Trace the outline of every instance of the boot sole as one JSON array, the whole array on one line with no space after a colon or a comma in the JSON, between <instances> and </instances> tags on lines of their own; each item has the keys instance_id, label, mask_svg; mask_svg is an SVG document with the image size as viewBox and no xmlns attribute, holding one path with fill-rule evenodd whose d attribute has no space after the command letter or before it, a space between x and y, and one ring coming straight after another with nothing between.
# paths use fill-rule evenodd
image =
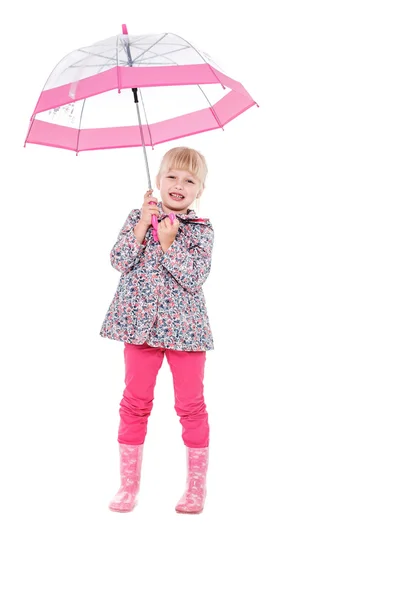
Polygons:
<instances>
[{"instance_id":1,"label":"boot sole","mask_svg":"<svg viewBox=\"0 0 400 600\"><path fill-rule=\"evenodd\" d=\"M128 509L123 509L113 508L109 506L108 509L114 512L126 513L131 512L132 512L137 505L137 502L132 508Z\"/></svg>"}]
</instances>

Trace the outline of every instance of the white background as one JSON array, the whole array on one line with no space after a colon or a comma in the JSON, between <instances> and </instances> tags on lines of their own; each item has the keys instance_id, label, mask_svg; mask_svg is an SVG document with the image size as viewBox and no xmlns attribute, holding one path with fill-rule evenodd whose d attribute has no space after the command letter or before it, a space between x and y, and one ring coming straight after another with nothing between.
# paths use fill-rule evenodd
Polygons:
<instances>
[{"instance_id":1,"label":"white background","mask_svg":"<svg viewBox=\"0 0 400 600\"><path fill-rule=\"evenodd\" d=\"M124 2L40 1L10 7L2 20L1 141L1 533L2 558L1 596L7 600L112 598L173 599L237 598L280 600L399 599L399 250L399 25L394 2L234 2ZM71 50L120 33L123 22L131 34L169 32L180 34L212 57L260 103L221 130L190 137L147 151L153 177L164 152L175 145L189 145L205 153L210 173L199 214L211 218L215 231L212 271L204 288L215 344L206 361L205 394L211 429L207 506L201 516L177 515L174 510L185 484L185 456L179 421L173 409L172 379L166 359L159 374L144 452L140 505L130 514L113 514L106 506L119 487L118 409L124 387L123 343L102 339L98 333L120 277L109 263L109 253L130 210L141 206L148 183L141 149L76 154L66 151L23 144L32 111L47 77L59 60Z\"/></svg>"}]
</instances>

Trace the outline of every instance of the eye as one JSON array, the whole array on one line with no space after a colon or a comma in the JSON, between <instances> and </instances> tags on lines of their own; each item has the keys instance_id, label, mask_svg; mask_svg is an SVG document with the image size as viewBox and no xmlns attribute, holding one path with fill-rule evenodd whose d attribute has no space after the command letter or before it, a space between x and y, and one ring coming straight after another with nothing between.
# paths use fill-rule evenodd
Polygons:
<instances>
[{"instance_id":1,"label":"eye","mask_svg":"<svg viewBox=\"0 0 400 600\"><path fill-rule=\"evenodd\" d=\"M187 181L192 184L196 183L190 179L187 180ZM172 175L168 175L170 176L167 176L167 178L174 178L176 177Z\"/></svg>"}]
</instances>

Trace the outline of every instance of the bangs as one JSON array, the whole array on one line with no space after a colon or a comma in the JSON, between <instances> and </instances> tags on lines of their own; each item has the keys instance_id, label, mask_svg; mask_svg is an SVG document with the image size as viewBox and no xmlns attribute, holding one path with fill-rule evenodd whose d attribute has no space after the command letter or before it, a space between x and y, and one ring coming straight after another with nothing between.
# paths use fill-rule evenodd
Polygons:
<instances>
[{"instance_id":1,"label":"bangs","mask_svg":"<svg viewBox=\"0 0 400 600\"><path fill-rule=\"evenodd\" d=\"M179 148L174 148L170 150L164 155L160 168L160 173L175 169L187 171L193 175L204 186L207 173L207 166L204 157L198 152L190 148L181 147Z\"/></svg>"}]
</instances>

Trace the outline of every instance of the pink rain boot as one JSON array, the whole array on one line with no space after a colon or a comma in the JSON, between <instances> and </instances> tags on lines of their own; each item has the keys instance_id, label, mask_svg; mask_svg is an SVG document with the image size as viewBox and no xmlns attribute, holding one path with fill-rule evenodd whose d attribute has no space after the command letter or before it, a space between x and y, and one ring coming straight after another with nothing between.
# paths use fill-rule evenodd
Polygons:
<instances>
[{"instance_id":1,"label":"pink rain boot","mask_svg":"<svg viewBox=\"0 0 400 600\"><path fill-rule=\"evenodd\" d=\"M204 448L194 448L186 447L187 457L187 473L186 488L185 492L178 503L175 508L176 512L181 513L186 513L197 514L202 512L204 505L206 494L206 476L208 465L208 461L209 451L208 447Z\"/></svg>"},{"instance_id":2,"label":"pink rain boot","mask_svg":"<svg viewBox=\"0 0 400 600\"><path fill-rule=\"evenodd\" d=\"M143 449L143 445L128 445L119 443L120 461L120 467L121 485L119 490L109 505L109 510L120 512L131 512L137 503L136 498L139 491L142 459Z\"/></svg>"}]
</instances>

